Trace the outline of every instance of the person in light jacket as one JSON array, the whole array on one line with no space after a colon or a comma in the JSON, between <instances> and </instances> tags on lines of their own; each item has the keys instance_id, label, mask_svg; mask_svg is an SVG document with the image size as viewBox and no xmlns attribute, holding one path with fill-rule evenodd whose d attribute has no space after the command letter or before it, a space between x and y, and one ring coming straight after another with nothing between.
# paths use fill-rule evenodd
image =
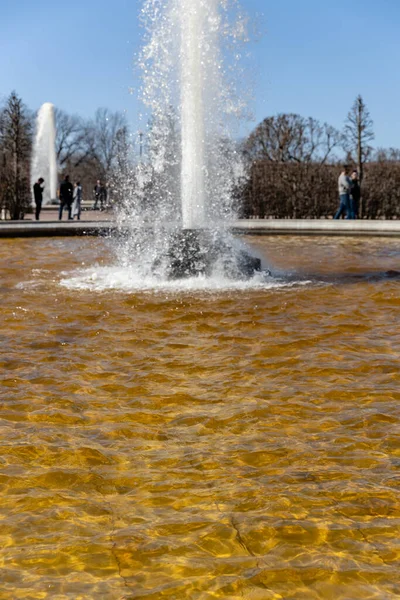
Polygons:
<instances>
[{"instance_id":1,"label":"person in light jacket","mask_svg":"<svg viewBox=\"0 0 400 600\"><path fill-rule=\"evenodd\" d=\"M350 193L352 185L351 180L349 176L349 168L346 164L342 169L341 173L338 180L338 187L340 202L339 208L334 217L334 219L338 219L345 213L347 219L354 219L354 215L350 201Z\"/></svg>"},{"instance_id":2,"label":"person in light jacket","mask_svg":"<svg viewBox=\"0 0 400 600\"><path fill-rule=\"evenodd\" d=\"M82 191L82 187L80 181L76 181L74 188L73 197L72 218L78 217L76 218L80 220L81 211Z\"/></svg>"}]
</instances>

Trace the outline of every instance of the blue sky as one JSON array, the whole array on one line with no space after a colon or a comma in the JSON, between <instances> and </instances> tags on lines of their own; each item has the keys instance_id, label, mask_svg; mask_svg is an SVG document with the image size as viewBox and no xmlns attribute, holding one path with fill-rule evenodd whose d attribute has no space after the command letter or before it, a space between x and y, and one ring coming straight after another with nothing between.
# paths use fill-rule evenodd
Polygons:
<instances>
[{"instance_id":1,"label":"blue sky","mask_svg":"<svg viewBox=\"0 0 400 600\"><path fill-rule=\"evenodd\" d=\"M255 120L244 125L244 131L249 131L266 116L283 112L294 112L319 119L340 128L357 94L361 93L373 118L376 138L374 146L400 147L400 120L398 114L400 103L400 4L399 0L301 0L239 0L257 33L249 48L252 56L250 77L254 82L254 99L251 106ZM139 0L69 0L63 3L52 0L0 0L0 101L15 89L29 107L36 110L43 102L50 101L66 111L88 117L93 115L97 107L106 106L113 110L126 110L133 130L139 127L140 106L130 88L137 89L139 85L133 70L134 57L141 44L141 31L138 24Z\"/></svg>"}]
</instances>

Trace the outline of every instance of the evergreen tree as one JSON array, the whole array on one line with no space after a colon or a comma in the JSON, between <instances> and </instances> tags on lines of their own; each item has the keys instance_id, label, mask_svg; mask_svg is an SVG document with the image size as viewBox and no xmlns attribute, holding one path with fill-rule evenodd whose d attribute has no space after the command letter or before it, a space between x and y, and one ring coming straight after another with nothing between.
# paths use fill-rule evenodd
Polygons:
<instances>
[{"instance_id":1,"label":"evergreen tree","mask_svg":"<svg viewBox=\"0 0 400 600\"><path fill-rule=\"evenodd\" d=\"M11 219L15 220L21 218L31 205L31 198L29 178L29 165L32 141L32 120L25 105L15 92L12 92L6 102L0 114L0 144L2 153L3 205L9 211Z\"/></svg>"}]
</instances>

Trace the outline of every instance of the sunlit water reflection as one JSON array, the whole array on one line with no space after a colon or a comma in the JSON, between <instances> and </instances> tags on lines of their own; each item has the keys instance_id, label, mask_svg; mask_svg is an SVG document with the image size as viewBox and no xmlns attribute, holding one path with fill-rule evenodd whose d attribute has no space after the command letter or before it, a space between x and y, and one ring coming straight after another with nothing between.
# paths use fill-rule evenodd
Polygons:
<instances>
[{"instance_id":1,"label":"sunlit water reflection","mask_svg":"<svg viewBox=\"0 0 400 600\"><path fill-rule=\"evenodd\" d=\"M400 268L400 241L393 239L347 239L271 237L249 239L271 268L273 276L235 285L227 282L183 282L177 286L135 281L134 274L109 267L115 262L110 242L103 239L51 239L2 241L0 283L1 346L0 455L0 599L172 598L177 599L340 599L399 598L400 590L399 420L400 280L388 272Z\"/></svg>"}]
</instances>

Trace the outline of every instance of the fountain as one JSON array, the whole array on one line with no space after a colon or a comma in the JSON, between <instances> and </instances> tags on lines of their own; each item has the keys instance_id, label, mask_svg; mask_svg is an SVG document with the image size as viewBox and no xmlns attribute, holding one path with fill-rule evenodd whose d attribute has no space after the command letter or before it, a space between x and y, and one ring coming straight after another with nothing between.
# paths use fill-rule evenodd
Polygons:
<instances>
[{"instance_id":1,"label":"fountain","mask_svg":"<svg viewBox=\"0 0 400 600\"><path fill-rule=\"evenodd\" d=\"M33 148L31 168L31 188L39 177L43 177L45 184L43 196L43 205L47 204L56 199L57 185L57 169L55 143L56 131L55 125L54 108L53 104L49 103L44 103L40 108L38 112L36 124L36 131Z\"/></svg>"},{"instance_id":2,"label":"fountain","mask_svg":"<svg viewBox=\"0 0 400 600\"><path fill-rule=\"evenodd\" d=\"M140 61L143 72L143 99L152 114L149 132L149 166L140 165L136 183L139 188L140 202L136 201L134 224L152 222L153 234L150 239L146 228L145 240L133 244L141 249L140 264L146 263L150 255L150 269L171 278L190 277L198 275L210 275L217 270L229 278L248 278L261 269L261 262L227 232L227 222L235 216L232 207L232 193L239 156L230 134L228 122L234 112L232 95L224 80L224 68L223 53L220 46L221 34L229 30L225 3L215 0L170 0L162 5L146 0L142 13L148 36Z\"/></svg>"},{"instance_id":3,"label":"fountain","mask_svg":"<svg viewBox=\"0 0 400 600\"><path fill-rule=\"evenodd\" d=\"M135 173L136 187L125 176L126 205L119 218L133 233L121 241L122 264L114 260L115 239L103 237L31 237L0 243L2 383L0 433L1 598L39 598L46 600L73 598L193 600L286 599L393 599L399 596L399 435L400 410L399 327L400 286L397 277L400 249L397 237L253 236L252 245L274 265L277 276L225 280L216 272L224 261L234 267L238 240L226 234L224 226L233 214L230 191L236 167L234 145L222 144L217 125L224 98L215 93L220 74L218 55L207 66L213 73L206 91L215 101L213 110L205 103L201 212L195 200L191 210L180 198L188 199L187 176L181 178L182 114L178 86L163 84L173 72L173 51L179 53L180 41L169 17L180 23L176 14L163 14L166 34L145 50L162 71L149 71L149 83L159 87L163 102L154 100L151 137L146 135L142 163ZM184 253L196 276L181 278L180 243L167 242L184 231ZM216 12L202 12L203 19L213 15L210 43L224 26ZM232 248L224 252L217 247L221 239ZM210 245L215 245L215 257L209 261ZM158 7L167 0L151 0Z\"/></svg>"}]
</instances>

